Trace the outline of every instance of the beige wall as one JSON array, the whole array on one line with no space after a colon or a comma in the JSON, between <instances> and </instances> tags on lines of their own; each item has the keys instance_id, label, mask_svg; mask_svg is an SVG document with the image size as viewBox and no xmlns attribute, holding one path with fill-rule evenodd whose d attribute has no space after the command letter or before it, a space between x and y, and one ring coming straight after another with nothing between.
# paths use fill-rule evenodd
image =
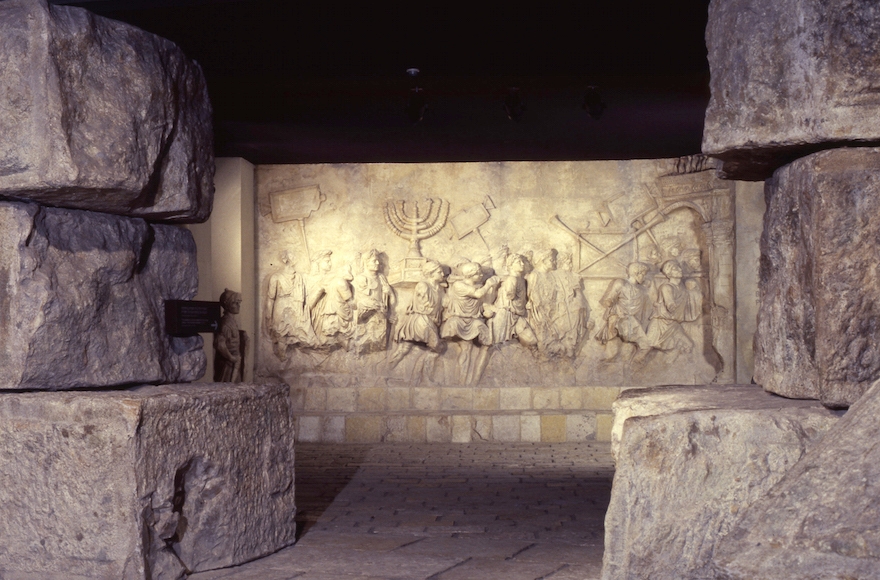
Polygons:
<instances>
[{"instance_id":1,"label":"beige wall","mask_svg":"<svg viewBox=\"0 0 880 580\"><path fill-rule=\"evenodd\" d=\"M245 368L245 381L253 379L254 341L256 327L257 297L256 293L254 215L254 166L242 158L217 158L216 163L214 207L210 218L205 224L193 224L187 227L192 231L198 250L199 286L196 300L216 301L225 288L241 292L243 301L239 321L241 328L245 330L252 339ZM212 378L213 360L212 335L204 335L209 365L207 375L201 380L209 382Z\"/></svg>"},{"instance_id":2,"label":"beige wall","mask_svg":"<svg viewBox=\"0 0 880 580\"><path fill-rule=\"evenodd\" d=\"M751 383L754 366L753 339L757 324L757 315L759 292L760 239L762 232L765 207L763 182L736 182L735 194L736 210L736 275L737 297L737 383Z\"/></svg>"}]
</instances>

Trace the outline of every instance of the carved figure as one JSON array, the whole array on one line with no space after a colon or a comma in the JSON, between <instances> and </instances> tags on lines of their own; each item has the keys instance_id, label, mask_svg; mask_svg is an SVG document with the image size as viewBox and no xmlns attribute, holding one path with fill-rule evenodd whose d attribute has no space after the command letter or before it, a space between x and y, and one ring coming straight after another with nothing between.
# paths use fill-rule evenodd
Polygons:
<instances>
[{"instance_id":1,"label":"carved figure","mask_svg":"<svg viewBox=\"0 0 880 580\"><path fill-rule=\"evenodd\" d=\"M325 276L323 287L323 295L313 316L314 331L318 346L330 347L337 346L347 349L353 333L352 289L350 284L353 278L350 266L343 266L337 276Z\"/></svg>"},{"instance_id":2,"label":"carved figure","mask_svg":"<svg viewBox=\"0 0 880 580\"><path fill-rule=\"evenodd\" d=\"M214 382L243 382L243 367L248 345L248 338L246 332L240 329L238 324L237 315L240 311L242 297L240 293L225 289L219 299L223 312L218 331L214 336Z\"/></svg>"},{"instance_id":3,"label":"carved figure","mask_svg":"<svg viewBox=\"0 0 880 580\"><path fill-rule=\"evenodd\" d=\"M264 324L273 342L273 346L276 356L283 361L287 359L287 347L295 345L311 345L315 343L315 336L311 323L306 297L306 285L304 279L296 270L289 252L283 251L280 257L284 269L270 277L268 286Z\"/></svg>"},{"instance_id":4,"label":"carved figure","mask_svg":"<svg viewBox=\"0 0 880 580\"><path fill-rule=\"evenodd\" d=\"M396 295L386 278L380 271L379 251L371 249L362 258L363 272L354 278L354 295L356 315L355 338L357 351L361 354L387 350L389 323L393 323L395 318Z\"/></svg>"},{"instance_id":5,"label":"carved figure","mask_svg":"<svg viewBox=\"0 0 880 580\"><path fill-rule=\"evenodd\" d=\"M645 329L650 313L650 304L647 290L643 285L648 268L644 263L633 262L627 266L627 278L613 280L600 300L600 304L606 308L603 318L605 323L595 338L604 345L610 345L617 337L625 345L629 344L636 346L630 357L637 353L642 360L650 351L652 344L647 335ZM606 357L606 362L614 359L621 353L622 347Z\"/></svg>"},{"instance_id":6,"label":"carved figure","mask_svg":"<svg viewBox=\"0 0 880 580\"><path fill-rule=\"evenodd\" d=\"M426 260L422 267L422 280L415 285L411 301L397 327L394 337L398 344L388 363L389 368L393 369L417 345L424 345L429 350L424 356L420 356L411 376L420 378L424 372L430 377L437 358L446 344L440 337L440 327L443 309L443 299L442 284L445 279L445 274L441 265L434 260Z\"/></svg>"},{"instance_id":7,"label":"carved figure","mask_svg":"<svg viewBox=\"0 0 880 580\"><path fill-rule=\"evenodd\" d=\"M658 287L658 297L648 329L647 335L652 347L662 351L674 351L678 353L690 353L694 345L683 329L682 323L695 321L700 316L702 308L702 296L695 281L689 280L687 285L682 283L682 269L676 260L667 260L660 270L669 279Z\"/></svg>"},{"instance_id":8,"label":"carved figure","mask_svg":"<svg viewBox=\"0 0 880 580\"><path fill-rule=\"evenodd\" d=\"M460 382L464 384L477 384L488 360L488 347L491 343L491 332L482 315L483 297L501 281L497 276L493 276L481 285L482 269L480 263L466 262L460 268L461 275L456 277L452 282L444 300L443 322L440 333L441 337L456 340L460 349L458 361ZM479 342L479 352L476 361L472 360L472 352L477 346L474 341Z\"/></svg>"},{"instance_id":9,"label":"carved figure","mask_svg":"<svg viewBox=\"0 0 880 580\"><path fill-rule=\"evenodd\" d=\"M583 291L582 281L581 277L573 272L572 254L568 253L560 253L558 261L560 268L554 272L557 282L557 296L558 300L554 322L555 333L559 338L560 354L570 357L575 357L588 333L590 324L588 303Z\"/></svg>"},{"instance_id":10,"label":"carved figure","mask_svg":"<svg viewBox=\"0 0 880 580\"><path fill-rule=\"evenodd\" d=\"M523 345L534 346L538 345L538 340L527 319L527 293L524 275L526 268L526 258L519 254L509 254L506 261L509 275L502 278L497 291L497 296L492 306L485 306L483 310L490 311L494 314L489 320L492 344L499 344L517 338Z\"/></svg>"},{"instance_id":11,"label":"carved figure","mask_svg":"<svg viewBox=\"0 0 880 580\"><path fill-rule=\"evenodd\" d=\"M309 308L309 314L315 334L315 342L310 346L325 348L339 346L347 349L353 332L353 319L351 281L354 277L351 273L351 267L345 266L336 274L332 273L333 264L331 258L333 252L325 250L316 254L312 259L312 272L306 286L306 292Z\"/></svg>"},{"instance_id":12,"label":"carved figure","mask_svg":"<svg viewBox=\"0 0 880 580\"><path fill-rule=\"evenodd\" d=\"M530 323L537 337L539 350L547 354L555 354L560 350L558 333L555 325L558 309L557 280L553 273L557 266L557 253L555 249L537 251L534 256L534 270L526 276L528 291L527 311Z\"/></svg>"}]
</instances>

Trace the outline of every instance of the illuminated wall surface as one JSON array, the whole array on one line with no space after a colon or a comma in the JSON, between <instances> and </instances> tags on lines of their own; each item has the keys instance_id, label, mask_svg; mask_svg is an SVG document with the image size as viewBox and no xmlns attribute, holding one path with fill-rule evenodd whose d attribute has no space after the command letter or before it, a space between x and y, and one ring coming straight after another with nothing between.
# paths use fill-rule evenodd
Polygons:
<instances>
[{"instance_id":1,"label":"illuminated wall surface","mask_svg":"<svg viewBox=\"0 0 880 580\"><path fill-rule=\"evenodd\" d=\"M327 426L333 413L502 412L607 410L621 387L667 384L731 383L737 381L734 183L717 180L712 162L698 156L678 159L622 161L258 166L256 170L258 321L254 377L286 380L293 388L296 404L303 412L314 411L314 429L349 432L352 425ZM369 424L366 429L388 434L388 415ZM596 435L596 413L586 420Z\"/></svg>"}]
</instances>

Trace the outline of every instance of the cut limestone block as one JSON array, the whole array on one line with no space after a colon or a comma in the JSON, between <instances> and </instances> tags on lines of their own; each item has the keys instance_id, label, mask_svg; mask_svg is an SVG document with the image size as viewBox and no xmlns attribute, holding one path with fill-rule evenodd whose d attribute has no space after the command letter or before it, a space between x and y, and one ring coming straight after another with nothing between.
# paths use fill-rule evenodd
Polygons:
<instances>
[{"instance_id":1,"label":"cut limestone block","mask_svg":"<svg viewBox=\"0 0 880 580\"><path fill-rule=\"evenodd\" d=\"M737 518L738 513L761 497L799 460L807 448L838 421L839 413L828 410L815 401L796 401L768 394L756 385L719 387L669 387L662 396L650 392L644 395L658 406L647 416L632 415L625 422L619 446L611 498L605 522L605 548L602 579L607 580L626 579L675 580L704 577L715 547ZM634 398L637 391L627 391L624 396Z\"/></svg>"},{"instance_id":2,"label":"cut limestone block","mask_svg":"<svg viewBox=\"0 0 880 580\"><path fill-rule=\"evenodd\" d=\"M93 15L81 8L48 6L44 0L7 0L0 2L0 134L0 195L44 204L142 217L155 221L204 221L210 213L213 195L212 115L204 78L198 65L185 57L177 45L131 26Z\"/></svg>"},{"instance_id":3,"label":"cut limestone block","mask_svg":"<svg viewBox=\"0 0 880 580\"><path fill-rule=\"evenodd\" d=\"M711 77L711 98L707 109L702 151L723 160L723 172L730 179L761 180L770 176L775 169L796 158L820 149L850 143L880 141L880 22L880 6L875 2L863 0L773 0L711 0L706 37Z\"/></svg>"},{"instance_id":4,"label":"cut limestone block","mask_svg":"<svg viewBox=\"0 0 880 580\"><path fill-rule=\"evenodd\" d=\"M880 439L880 383L876 383L784 477L768 494L748 508L716 550L717 578L745 580L797 578L801 580L838 579L880 579L880 535L877 530L880 519Z\"/></svg>"},{"instance_id":5,"label":"cut limestone block","mask_svg":"<svg viewBox=\"0 0 880 580\"><path fill-rule=\"evenodd\" d=\"M854 403L880 374L880 271L877 266L880 249L880 203L880 148L844 148L810 155L779 169L766 186L767 207L761 244L760 303L755 344L755 380L767 390L789 397L819 399L828 406L843 407Z\"/></svg>"},{"instance_id":6,"label":"cut limestone block","mask_svg":"<svg viewBox=\"0 0 880 580\"><path fill-rule=\"evenodd\" d=\"M206 364L201 337L175 338L166 335L164 325L164 299L191 299L197 290L196 248L190 232L179 226L149 224L140 219L12 202L0 202L0 289L0 343L0 389L62 389L146 383L189 382L203 376Z\"/></svg>"},{"instance_id":7,"label":"cut limestone block","mask_svg":"<svg viewBox=\"0 0 880 580\"><path fill-rule=\"evenodd\" d=\"M654 416L683 411L691 411L721 409L761 410L774 408L787 409L794 407L815 408L815 403L811 401L791 401L764 392L759 385L713 385L708 387L680 386L663 386L624 390L612 405L611 450L612 456L616 461L626 421L632 417Z\"/></svg>"},{"instance_id":8,"label":"cut limestone block","mask_svg":"<svg viewBox=\"0 0 880 580\"><path fill-rule=\"evenodd\" d=\"M185 573L232 566L270 553L295 542L293 442L287 385L199 384L142 387L128 391L0 393L0 567L0 577L22 579L178 579Z\"/></svg>"}]
</instances>

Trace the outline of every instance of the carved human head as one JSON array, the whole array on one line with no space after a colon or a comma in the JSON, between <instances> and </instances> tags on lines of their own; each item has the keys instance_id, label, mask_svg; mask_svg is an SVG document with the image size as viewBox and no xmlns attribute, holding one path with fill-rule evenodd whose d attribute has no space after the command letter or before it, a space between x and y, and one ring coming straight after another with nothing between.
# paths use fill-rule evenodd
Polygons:
<instances>
[{"instance_id":1,"label":"carved human head","mask_svg":"<svg viewBox=\"0 0 880 580\"><path fill-rule=\"evenodd\" d=\"M661 270L665 276L670 279L675 278L681 278L682 274L681 268L677 261L673 260L668 260L662 265Z\"/></svg>"},{"instance_id":2,"label":"carved human head","mask_svg":"<svg viewBox=\"0 0 880 580\"><path fill-rule=\"evenodd\" d=\"M424 262L422 266L422 274L424 279L433 281L440 282L446 277L442 267L438 262L429 259Z\"/></svg>"},{"instance_id":3,"label":"carved human head","mask_svg":"<svg viewBox=\"0 0 880 580\"><path fill-rule=\"evenodd\" d=\"M631 262L627 267L627 275L630 280L639 283L639 284L643 282L649 268L645 264L638 262Z\"/></svg>"},{"instance_id":4,"label":"carved human head","mask_svg":"<svg viewBox=\"0 0 880 580\"><path fill-rule=\"evenodd\" d=\"M514 275L518 276L524 273L526 268L526 258L520 254L510 254L507 259L507 267L509 272Z\"/></svg>"},{"instance_id":5,"label":"carved human head","mask_svg":"<svg viewBox=\"0 0 880 580\"><path fill-rule=\"evenodd\" d=\"M281 263L289 266L293 266L294 264L293 256L289 250L282 250L279 255Z\"/></svg>"},{"instance_id":6,"label":"carved human head","mask_svg":"<svg viewBox=\"0 0 880 580\"><path fill-rule=\"evenodd\" d=\"M573 271L573 257L571 252L560 252L558 255L558 267L563 270L568 271Z\"/></svg>"},{"instance_id":7,"label":"carved human head","mask_svg":"<svg viewBox=\"0 0 880 580\"><path fill-rule=\"evenodd\" d=\"M378 272L380 269L380 264L379 253L377 249L372 249L363 255L362 259L362 263L364 271L374 273Z\"/></svg>"},{"instance_id":8,"label":"carved human head","mask_svg":"<svg viewBox=\"0 0 880 580\"><path fill-rule=\"evenodd\" d=\"M224 310L233 314L239 314L240 306L242 299L242 295L238 292L233 291L227 288L221 295L219 301Z\"/></svg>"},{"instance_id":9,"label":"carved human head","mask_svg":"<svg viewBox=\"0 0 880 580\"><path fill-rule=\"evenodd\" d=\"M475 262L467 262L461 266L461 272L463 277L474 280L478 280L482 275L482 268L480 264Z\"/></svg>"},{"instance_id":10,"label":"carved human head","mask_svg":"<svg viewBox=\"0 0 880 580\"><path fill-rule=\"evenodd\" d=\"M553 248L548 250L541 250L535 253L535 268L543 272L551 271L556 269L557 251Z\"/></svg>"},{"instance_id":11,"label":"carved human head","mask_svg":"<svg viewBox=\"0 0 880 580\"><path fill-rule=\"evenodd\" d=\"M697 271L701 269L701 254L700 250L696 249L689 249L682 252L682 260L688 267L692 271Z\"/></svg>"},{"instance_id":12,"label":"carved human head","mask_svg":"<svg viewBox=\"0 0 880 580\"><path fill-rule=\"evenodd\" d=\"M331 250L324 250L315 254L312 258L313 269L319 272L329 272L332 266L332 262L331 258L332 252Z\"/></svg>"}]
</instances>

